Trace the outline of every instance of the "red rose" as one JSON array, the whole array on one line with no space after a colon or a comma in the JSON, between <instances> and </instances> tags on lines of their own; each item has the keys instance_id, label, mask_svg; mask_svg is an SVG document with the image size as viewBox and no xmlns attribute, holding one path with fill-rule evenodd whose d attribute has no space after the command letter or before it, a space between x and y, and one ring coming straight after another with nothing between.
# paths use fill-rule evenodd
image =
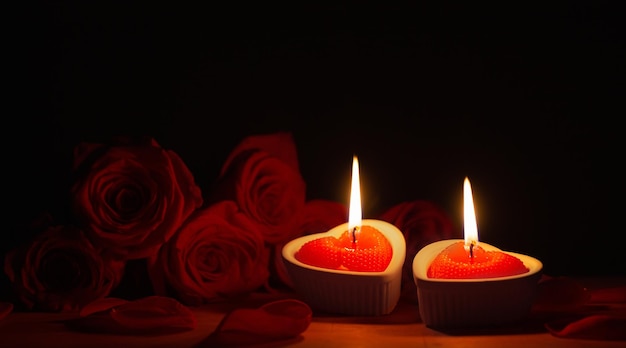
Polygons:
<instances>
[{"instance_id":1,"label":"red rose","mask_svg":"<svg viewBox=\"0 0 626 348\"><path fill-rule=\"evenodd\" d=\"M234 149L222 168L216 191L213 196L213 201L226 200L234 200L240 208L258 227L267 243L274 244L284 242L293 238L298 232L297 228L299 223L298 218L304 205L306 186L299 170L295 144L290 133L279 133L270 135L254 136L247 138Z\"/></svg>"},{"instance_id":2,"label":"red rose","mask_svg":"<svg viewBox=\"0 0 626 348\"><path fill-rule=\"evenodd\" d=\"M452 222L444 211L432 202L417 200L418 201L405 202L395 205L380 216L380 219L388 222L394 225L403 232L406 243L406 256L403 268L402 286L403 290L403 296L416 300L416 287L413 278L412 266L413 260L418 251L425 246L433 242L454 237L454 227Z\"/></svg>"},{"instance_id":3,"label":"red rose","mask_svg":"<svg viewBox=\"0 0 626 348\"><path fill-rule=\"evenodd\" d=\"M117 143L112 146L97 144L83 143L76 147L74 165L78 177L72 188L73 209L95 246L107 249L122 259L136 259L146 257L155 252L161 244L168 240L195 209L199 208L203 202L200 188L195 183L193 176L177 154L162 148L152 138L139 144Z\"/></svg>"},{"instance_id":4,"label":"red rose","mask_svg":"<svg viewBox=\"0 0 626 348\"><path fill-rule=\"evenodd\" d=\"M104 260L86 237L82 231L75 227L69 226L53 226L36 236L34 240L26 246L9 252L5 258L5 272L8 276L17 295L27 308L48 311L77 311L84 305L93 301L107 296L118 283L122 276L124 264L119 261Z\"/></svg>"},{"instance_id":5,"label":"red rose","mask_svg":"<svg viewBox=\"0 0 626 348\"><path fill-rule=\"evenodd\" d=\"M163 245L156 257L150 258L150 275L157 294L166 295L167 291L166 286L170 285L184 304L195 305L216 301L226 298L246 294L259 288L268 279L268 268L269 250L264 246L263 238L253 222L245 215L239 211L235 203L231 201L223 201L196 211L171 240Z\"/></svg>"},{"instance_id":6,"label":"red rose","mask_svg":"<svg viewBox=\"0 0 626 348\"><path fill-rule=\"evenodd\" d=\"M348 221L348 209L346 205L337 202L320 199L307 201L302 212L300 226L296 237L317 233L325 232L335 227ZM267 284L269 290L286 286L293 289L293 284L287 273L282 256L282 249L286 242L272 246L272 260L270 266L270 278L271 284Z\"/></svg>"}]
</instances>

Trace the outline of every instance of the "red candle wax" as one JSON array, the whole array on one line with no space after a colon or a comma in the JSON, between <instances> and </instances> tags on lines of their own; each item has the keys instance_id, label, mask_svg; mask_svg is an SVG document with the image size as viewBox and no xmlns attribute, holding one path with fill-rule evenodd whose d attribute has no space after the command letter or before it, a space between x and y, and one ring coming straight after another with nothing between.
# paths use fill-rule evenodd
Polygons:
<instances>
[{"instance_id":1,"label":"red candle wax","mask_svg":"<svg viewBox=\"0 0 626 348\"><path fill-rule=\"evenodd\" d=\"M381 272L385 270L390 263L393 253L391 245L388 239L378 230L371 226L366 225L361 228L356 238L351 231L345 230L339 238L332 236L327 236L312 240L302 245L300 249L296 252L295 257L298 261L314 266L325 268L364 272Z\"/></svg>"},{"instance_id":2,"label":"red candle wax","mask_svg":"<svg viewBox=\"0 0 626 348\"><path fill-rule=\"evenodd\" d=\"M509 276L525 273L529 271L522 261L516 257L501 251L486 251L478 245L473 247L471 254L466 248L464 242L460 241L452 244L439 253L430 265L427 271L428 278L451 279L464 279L491 278Z\"/></svg>"}]
</instances>

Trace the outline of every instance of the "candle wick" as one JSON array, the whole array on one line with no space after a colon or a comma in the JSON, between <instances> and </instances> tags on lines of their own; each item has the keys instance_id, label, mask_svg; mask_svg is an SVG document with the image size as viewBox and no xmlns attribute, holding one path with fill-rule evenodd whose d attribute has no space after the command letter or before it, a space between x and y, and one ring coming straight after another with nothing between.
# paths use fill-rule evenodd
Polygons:
<instances>
[{"instance_id":1,"label":"candle wick","mask_svg":"<svg viewBox=\"0 0 626 348\"><path fill-rule=\"evenodd\" d=\"M354 249L356 246L356 234L358 231L358 226L354 226L351 232L352 234L352 242Z\"/></svg>"},{"instance_id":2,"label":"candle wick","mask_svg":"<svg viewBox=\"0 0 626 348\"><path fill-rule=\"evenodd\" d=\"M473 258L474 257L473 252L473 250L475 243L476 242L472 241L469 246L469 250L470 258Z\"/></svg>"}]
</instances>

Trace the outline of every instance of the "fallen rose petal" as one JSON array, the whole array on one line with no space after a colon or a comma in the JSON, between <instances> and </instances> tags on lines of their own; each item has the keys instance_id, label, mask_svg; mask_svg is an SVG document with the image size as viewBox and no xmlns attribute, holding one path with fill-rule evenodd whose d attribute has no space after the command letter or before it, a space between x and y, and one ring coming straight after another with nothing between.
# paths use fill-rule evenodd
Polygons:
<instances>
[{"instance_id":1,"label":"fallen rose petal","mask_svg":"<svg viewBox=\"0 0 626 348\"><path fill-rule=\"evenodd\" d=\"M550 322L545 324L546 329L554 335L558 337L565 338L604 340L626 340L626 318L612 316L610 315L591 315L580 319L567 319Z\"/></svg>"},{"instance_id":2,"label":"fallen rose petal","mask_svg":"<svg viewBox=\"0 0 626 348\"><path fill-rule=\"evenodd\" d=\"M84 308L78 318L64 322L69 328L83 332L89 332L117 334L144 335L162 335L180 332L195 328L197 324L194 313L188 308L172 298L156 296L151 296L133 301L111 298L95 301Z\"/></svg>"},{"instance_id":3,"label":"fallen rose petal","mask_svg":"<svg viewBox=\"0 0 626 348\"><path fill-rule=\"evenodd\" d=\"M617 287L614 287L592 290L590 302L597 303L626 303L626 286L621 286Z\"/></svg>"},{"instance_id":4,"label":"fallen rose petal","mask_svg":"<svg viewBox=\"0 0 626 348\"><path fill-rule=\"evenodd\" d=\"M94 333L122 335L138 335L157 336L173 334L188 331L190 328L176 327L166 327L140 328L128 327L121 324L113 319L108 312L98 312L85 317L81 317L68 320L64 322L67 327L76 331L88 333Z\"/></svg>"},{"instance_id":5,"label":"fallen rose petal","mask_svg":"<svg viewBox=\"0 0 626 348\"><path fill-rule=\"evenodd\" d=\"M539 311L561 311L578 308L588 302L590 298L590 292L577 281L573 279L565 277L547 277L538 283L537 296L533 305L533 309Z\"/></svg>"},{"instance_id":6,"label":"fallen rose petal","mask_svg":"<svg viewBox=\"0 0 626 348\"><path fill-rule=\"evenodd\" d=\"M81 308L79 315L80 317L84 317L89 315L95 313L107 310L112 308L130 302L124 299L116 298L108 297L110 298L105 298L94 301Z\"/></svg>"},{"instance_id":7,"label":"fallen rose petal","mask_svg":"<svg viewBox=\"0 0 626 348\"><path fill-rule=\"evenodd\" d=\"M235 309L224 317L218 326L205 343L209 345L238 345L250 343L271 342L269 341L295 339L308 328L312 319L312 309L305 303L297 300L287 299L274 301L255 309Z\"/></svg>"},{"instance_id":8,"label":"fallen rose petal","mask_svg":"<svg viewBox=\"0 0 626 348\"><path fill-rule=\"evenodd\" d=\"M146 332L127 328L123 326L113 319L108 312L98 312L88 315L65 321L64 324L72 330L89 333L123 334L142 334Z\"/></svg>"},{"instance_id":9,"label":"fallen rose petal","mask_svg":"<svg viewBox=\"0 0 626 348\"><path fill-rule=\"evenodd\" d=\"M12 312L14 307L12 303L6 302L0 302L0 320L4 319L6 317Z\"/></svg>"},{"instance_id":10,"label":"fallen rose petal","mask_svg":"<svg viewBox=\"0 0 626 348\"><path fill-rule=\"evenodd\" d=\"M173 298L158 296L151 296L129 302L113 308L110 313L111 317L121 325L129 328L140 329L153 329L165 327L176 327L192 329L196 327L197 323L194 313L188 308Z\"/></svg>"}]
</instances>

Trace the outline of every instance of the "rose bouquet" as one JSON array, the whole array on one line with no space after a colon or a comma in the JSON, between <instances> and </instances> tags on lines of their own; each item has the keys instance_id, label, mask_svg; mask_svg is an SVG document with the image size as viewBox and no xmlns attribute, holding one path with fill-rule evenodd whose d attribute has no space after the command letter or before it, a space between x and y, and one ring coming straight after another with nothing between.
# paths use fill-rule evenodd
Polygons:
<instances>
[{"instance_id":1,"label":"rose bouquet","mask_svg":"<svg viewBox=\"0 0 626 348\"><path fill-rule=\"evenodd\" d=\"M17 247L4 256L4 269L20 306L28 310L57 311L83 311L87 308L108 308L107 298L114 295L124 303L132 299L122 284L129 279L146 279L147 296L155 296L147 303L173 306L166 298L191 306L220 301L227 301L256 292L289 292L294 290L281 258L282 245L297 237L325 231L347 221L348 211L346 204L323 199L307 200L305 181L300 172L296 146L291 133L282 132L247 137L230 153L212 187L201 190L184 161L174 151L162 148L154 139L115 139L107 144L82 143L75 147L70 192L70 221L66 224L51 224L35 236L31 242ZM403 287L407 296L415 297L413 281L408 272L414 255L424 244L453 236L452 224L443 211L430 201L401 202L377 218L396 225L405 235L407 250Z\"/></svg>"}]
</instances>

